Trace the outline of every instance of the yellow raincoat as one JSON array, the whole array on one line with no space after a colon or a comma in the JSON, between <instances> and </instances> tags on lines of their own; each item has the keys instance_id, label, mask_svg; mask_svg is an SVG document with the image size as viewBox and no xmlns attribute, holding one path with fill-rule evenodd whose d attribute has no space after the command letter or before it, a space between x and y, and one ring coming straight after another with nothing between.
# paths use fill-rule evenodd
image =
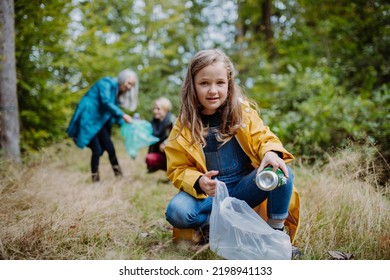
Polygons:
<instances>
[{"instance_id":1,"label":"yellow raincoat","mask_svg":"<svg viewBox=\"0 0 390 280\"><path fill-rule=\"evenodd\" d=\"M197 144L190 145L192 138L190 130L186 127L182 131L181 135L178 136L180 124L178 120L171 132L165 150L167 158L167 176L174 185L178 189L186 192L196 198L203 199L208 196L203 193L198 193L194 187L196 180L207 171L205 159L201 145ZM269 127L264 125L256 110L250 107L249 104L242 102L243 118L241 127L237 132L236 137L241 147L251 160L252 164L255 168L259 167L260 163L266 152L271 151L281 152L286 163L290 162L294 159L293 155L286 150L277 136L270 131ZM289 215L285 223L289 230L291 240L294 240L299 224L299 196L294 186L293 193L289 209ZM261 215L263 219L267 220L266 211L266 200L254 209Z\"/></svg>"}]
</instances>

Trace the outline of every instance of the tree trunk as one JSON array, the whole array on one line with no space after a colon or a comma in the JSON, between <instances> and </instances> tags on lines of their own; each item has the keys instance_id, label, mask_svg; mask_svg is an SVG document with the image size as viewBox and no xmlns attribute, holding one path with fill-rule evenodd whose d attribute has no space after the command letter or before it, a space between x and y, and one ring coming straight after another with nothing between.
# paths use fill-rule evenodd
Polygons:
<instances>
[{"instance_id":1,"label":"tree trunk","mask_svg":"<svg viewBox=\"0 0 390 280\"><path fill-rule=\"evenodd\" d=\"M262 9L261 30L264 31L265 36L266 40L267 49L269 54L269 57L272 61L276 54L276 51L275 46L273 40L273 32L271 20L272 12L271 10L272 6L272 0L263 0L261 1Z\"/></svg>"},{"instance_id":2,"label":"tree trunk","mask_svg":"<svg viewBox=\"0 0 390 280\"><path fill-rule=\"evenodd\" d=\"M5 160L8 160L19 163L21 159L19 139L20 130L19 125L19 119L16 84L16 72L15 49L15 36L14 9L14 0L1 0L0 3L0 72L0 144L1 154Z\"/></svg>"}]
</instances>

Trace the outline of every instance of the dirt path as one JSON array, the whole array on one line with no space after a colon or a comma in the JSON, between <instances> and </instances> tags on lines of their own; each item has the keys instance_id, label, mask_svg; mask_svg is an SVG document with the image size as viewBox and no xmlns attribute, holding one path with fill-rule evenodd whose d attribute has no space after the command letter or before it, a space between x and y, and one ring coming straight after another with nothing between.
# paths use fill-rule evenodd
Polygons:
<instances>
[{"instance_id":1,"label":"dirt path","mask_svg":"<svg viewBox=\"0 0 390 280\"><path fill-rule=\"evenodd\" d=\"M10 180L1 185L0 210L0 250L2 258L61 258L69 259L92 258L128 258L130 254L129 249L139 247L134 240L140 237L147 237L156 227L166 235L170 234L169 227L164 217L166 203L175 192L173 186L162 182L166 174L162 171L147 175L144 160L146 150L142 150L134 161L126 154L122 143L117 138L116 143L118 158L124 173L124 178L114 178L106 153L102 156L100 169L101 183L91 183L89 167L90 149L79 150L71 143L65 143L44 151L40 156L40 160L16 175L10 175ZM147 254L147 249L137 249L141 255Z\"/></svg>"}]
</instances>

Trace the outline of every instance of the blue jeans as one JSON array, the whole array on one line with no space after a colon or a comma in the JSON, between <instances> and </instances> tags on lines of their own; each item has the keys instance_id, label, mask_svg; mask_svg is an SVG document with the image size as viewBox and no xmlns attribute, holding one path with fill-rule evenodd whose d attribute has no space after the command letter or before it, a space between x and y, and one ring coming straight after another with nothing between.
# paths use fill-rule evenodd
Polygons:
<instances>
[{"instance_id":1,"label":"blue jeans","mask_svg":"<svg viewBox=\"0 0 390 280\"><path fill-rule=\"evenodd\" d=\"M279 187L271 191L264 191L258 188L254 180L256 173L256 169L246 176L234 187L227 188L230 196L246 201L249 206L253 208L268 198L267 207L267 214L269 218L277 220L287 219L288 213L288 209L292 193L293 183L293 173L290 167L288 165L289 173L289 177L286 184ZM181 191L175 195L169 203L166 210L166 218L169 223L178 228L191 228L195 229L203 227L209 223L209 217L211 213L212 205L212 197L208 197L204 199L198 199L190 195L183 191Z\"/></svg>"},{"instance_id":2,"label":"blue jeans","mask_svg":"<svg viewBox=\"0 0 390 280\"><path fill-rule=\"evenodd\" d=\"M257 169L253 169L251 165L248 157L244 152L235 138L219 148L218 143L212 136L212 130L206 139L207 144L204 150L208 170L219 170L218 179L226 184L230 196L246 201L249 206L253 208L268 198L267 207L268 218L279 220L287 218L288 214L288 209L292 193L293 185L293 172L289 166L289 177L286 184L279 187L271 191L264 191L258 188L255 182L256 173ZM169 203L166 210L166 218L174 227L181 228L191 228L196 229L204 226L208 224L212 206L212 197L202 199L198 199L181 190Z\"/></svg>"}]
</instances>

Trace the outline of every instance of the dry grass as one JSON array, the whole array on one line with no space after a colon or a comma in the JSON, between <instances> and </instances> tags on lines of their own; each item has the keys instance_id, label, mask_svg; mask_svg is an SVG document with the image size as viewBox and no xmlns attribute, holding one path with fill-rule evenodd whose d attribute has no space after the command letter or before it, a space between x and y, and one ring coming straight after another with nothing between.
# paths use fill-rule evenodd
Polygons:
<instances>
[{"instance_id":1,"label":"dry grass","mask_svg":"<svg viewBox=\"0 0 390 280\"><path fill-rule=\"evenodd\" d=\"M124 172L124 178L117 179L112 172L106 154L101 158L101 183L91 184L89 168L90 149L79 150L72 143L68 142L44 150L27 164L17 170L9 166L1 166L0 205L0 259L191 259L195 252L188 246L183 246L180 251L171 241L171 228L164 218L165 207L168 201L176 192L172 185L162 182L166 175L162 171L147 175L144 161L145 150L141 151L137 159L133 160L125 154L123 145L116 143L119 159Z\"/></svg>"},{"instance_id":2,"label":"dry grass","mask_svg":"<svg viewBox=\"0 0 390 280\"><path fill-rule=\"evenodd\" d=\"M22 167L0 165L0 259L219 259L216 255L208 250L197 252L188 244L174 245L171 239L171 228L164 218L165 205L176 192L171 184L164 183L165 175L162 171L147 175L144 162L145 150L134 161L127 156L119 139L116 144L121 165L124 171L124 179L115 179L105 154L101 160L101 182L97 184L90 184L89 164L90 154L89 149L79 150L70 141L43 150ZM294 166L297 187L301 195L302 209L301 227L297 237L297 244L303 253L303 259L329 259L328 250L335 250L352 253L356 259L390 259L390 213L388 189L382 188L381 192L375 191L371 169L363 170L365 165L370 166L371 158L358 151L344 150L324 168L314 167Z\"/></svg>"},{"instance_id":3,"label":"dry grass","mask_svg":"<svg viewBox=\"0 0 390 280\"><path fill-rule=\"evenodd\" d=\"M314 167L304 167L296 168L296 183L299 188L302 200L301 211L302 225L297 237L298 245L304 252L304 258L313 259L324 259L329 258L328 251L336 250L353 255L354 259L372 260L377 259L390 259L390 186L376 186L377 178L373 166L377 163L375 150L363 150L350 147L329 158L329 163L322 168ZM385 171L388 175L390 170Z\"/></svg>"}]
</instances>

